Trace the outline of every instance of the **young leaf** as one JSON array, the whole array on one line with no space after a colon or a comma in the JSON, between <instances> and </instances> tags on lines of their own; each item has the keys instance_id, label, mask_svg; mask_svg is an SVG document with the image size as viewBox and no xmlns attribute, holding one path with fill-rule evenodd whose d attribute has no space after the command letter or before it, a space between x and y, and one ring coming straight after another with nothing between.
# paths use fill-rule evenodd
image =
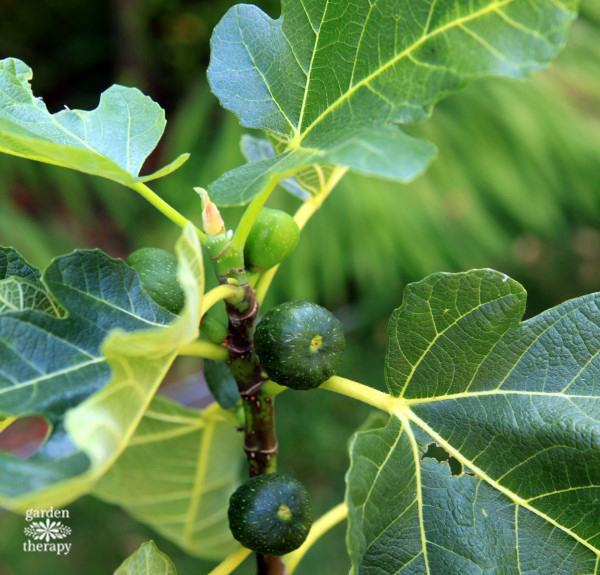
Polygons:
<instances>
[{"instance_id":1,"label":"young leaf","mask_svg":"<svg viewBox=\"0 0 600 575\"><path fill-rule=\"evenodd\" d=\"M128 557L114 573L114 575L176 575L176 569L169 557L158 549L153 540L142 544L130 557Z\"/></svg>"},{"instance_id":2,"label":"young leaf","mask_svg":"<svg viewBox=\"0 0 600 575\"><path fill-rule=\"evenodd\" d=\"M525 292L518 283L495 271L480 270L457 274L437 274L407 288L403 304L390 320L386 378L391 395L397 398L391 409L392 417L385 428L356 435L351 449L352 465L348 475L349 547L355 573L368 573L376 564L378 572L389 574L401 572L432 575L550 573L577 575L596 573L600 559L600 388L597 375L600 368L600 293L572 300L527 321L519 322L525 306ZM439 445L463 465L466 472L454 478L448 466L422 457L431 443Z\"/></svg>"},{"instance_id":3,"label":"young leaf","mask_svg":"<svg viewBox=\"0 0 600 575\"><path fill-rule=\"evenodd\" d=\"M93 111L71 110L67 109L51 115L41 99L34 97L30 84L33 74L31 69L19 59L7 58L0 61L0 151L6 153L69 168L113 180L124 185L147 181L164 176L178 168L190 155L184 154L167 166L148 176L138 177L139 170L162 136L166 123L163 109L137 89L114 85L101 95L99 106Z\"/></svg>"},{"instance_id":4,"label":"young leaf","mask_svg":"<svg viewBox=\"0 0 600 575\"><path fill-rule=\"evenodd\" d=\"M274 20L252 5L234 5L215 29L211 44L211 61L208 73L210 85L224 107L237 114L242 125L275 134L287 144L280 157L234 170L213 184L211 190L214 201L223 205L243 204L253 197L270 177L288 176L309 164L333 163L363 173L406 182L423 171L435 152L431 144L411 138L395 125L421 120L429 114L437 101L475 79L488 75L521 77L546 65L562 47L569 24L575 17L577 0L479 0L475 2L424 0L385 0L377 3L363 0L350 4L345 0L283 0L281 18ZM241 190L236 189L243 175L254 179Z\"/></svg>"},{"instance_id":5,"label":"young leaf","mask_svg":"<svg viewBox=\"0 0 600 575\"><path fill-rule=\"evenodd\" d=\"M227 511L228 500L238 483L240 468L241 436L216 403L202 411L180 406L165 398L155 397L125 451L98 484L93 493L102 499L121 506L136 519L151 526L159 533L182 547L188 553L208 560L222 560L236 545L228 526Z\"/></svg>"},{"instance_id":6,"label":"young leaf","mask_svg":"<svg viewBox=\"0 0 600 575\"><path fill-rule=\"evenodd\" d=\"M46 416L53 425L53 433L41 449L26 461L0 453L0 500L3 506L18 510L64 504L87 492L124 449L180 347L197 338L204 275L198 238L190 224L185 230L176 247L179 263L178 276L186 295L186 306L178 318L155 304L142 288L136 273L122 261L112 259L98 251L78 251L56 260L44 274L44 281L51 294L68 315L60 320L33 310L0 314L0 414L18 416L33 413Z\"/></svg>"}]
</instances>

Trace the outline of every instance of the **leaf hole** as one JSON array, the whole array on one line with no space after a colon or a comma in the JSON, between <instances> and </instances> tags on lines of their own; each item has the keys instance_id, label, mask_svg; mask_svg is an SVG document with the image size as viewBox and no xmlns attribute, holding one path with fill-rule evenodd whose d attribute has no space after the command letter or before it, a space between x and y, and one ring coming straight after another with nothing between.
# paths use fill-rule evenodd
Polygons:
<instances>
[{"instance_id":1,"label":"leaf hole","mask_svg":"<svg viewBox=\"0 0 600 575\"><path fill-rule=\"evenodd\" d=\"M463 465L454 457L449 455L449 453L435 443L430 443L422 458L430 457L441 463L448 463L452 476L460 476L463 472Z\"/></svg>"}]
</instances>

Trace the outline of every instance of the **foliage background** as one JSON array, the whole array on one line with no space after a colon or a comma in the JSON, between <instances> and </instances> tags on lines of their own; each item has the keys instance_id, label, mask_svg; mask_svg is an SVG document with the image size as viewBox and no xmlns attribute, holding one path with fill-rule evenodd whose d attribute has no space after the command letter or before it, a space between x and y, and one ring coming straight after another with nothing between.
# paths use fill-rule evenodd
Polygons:
<instances>
[{"instance_id":1,"label":"foliage background","mask_svg":"<svg viewBox=\"0 0 600 575\"><path fill-rule=\"evenodd\" d=\"M573 30L568 47L555 66L526 82L484 81L443 102L429 121L412 129L437 143L441 154L426 176L407 186L355 176L347 177L308 226L294 255L282 267L266 305L292 299L312 299L334 310L345 324L349 349L341 373L381 388L387 317L400 302L403 286L430 273L492 266L521 281L529 291L528 315L600 287L600 6L593 0L583 0L582 17ZM221 0L120 0L88 2L39 0L35 3L3 0L0 27L0 57L18 56L35 69L34 91L44 96L50 110L96 107L99 93L114 82L138 86L166 108L168 123L165 139L145 169L189 150L193 157L180 171L154 184L155 191L197 222L200 208L191 187L205 184L243 161L239 149L240 128L234 116L221 111L205 80L210 32L232 2ZM34 263L45 268L52 257L78 247L99 246L113 256L123 256L143 244L171 248L178 231L136 195L110 182L12 157L0 156L0 244L15 246ZM24 518L0 511L0 575L36 574L42 568L47 575L108 574L142 541L153 537L161 549L171 555L181 575L204 573L209 569L127 517L122 511L88 497L70 506L73 548L66 558L22 552ZM308 485L318 514L343 498L347 438L368 414L365 408L322 392L283 394L278 407L282 470L296 475ZM348 573L341 526L322 540L300 565L296 573ZM194 405L206 400L195 361L182 361L168 378L167 392ZM273 205L293 211L298 201L279 191L272 200ZM275 16L277 1L256 2ZM226 218L234 223L240 212L230 209Z\"/></svg>"}]
</instances>

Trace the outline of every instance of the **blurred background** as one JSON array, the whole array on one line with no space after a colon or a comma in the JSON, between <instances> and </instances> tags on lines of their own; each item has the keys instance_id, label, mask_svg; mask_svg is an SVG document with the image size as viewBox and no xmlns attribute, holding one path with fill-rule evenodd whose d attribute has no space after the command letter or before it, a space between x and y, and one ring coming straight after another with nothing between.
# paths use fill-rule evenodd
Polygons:
<instances>
[{"instance_id":1,"label":"blurred background","mask_svg":"<svg viewBox=\"0 0 600 575\"><path fill-rule=\"evenodd\" d=\"M528 316L573 297L600 289L600 5L593 0L584 0L581 17L572 30L568 46L553 67L524 82L491 79L477 83L443 102L429 121L411 128L412 133L426 137L439 146L439 157L426 175L410 186L347 175L306 229L295 254L283 264L271 290L267 306L291 299L311 299L334 310L345 324L349 348L341 374L381 388L387 317L401 303L402 287L431 273L491 266L521 281L529 292ZM244 162L238 145L242 131L234 116L223 111L210 93L205 79L211 30L233 2L221 0L120 0L88 2L1 0L0 58L11 56L24 60L34 69L33 92L43 97L52 113L63 107L93 109L101 92L115 82L138 87L166 108L168 124L164 139L144 168L147 172L187 151L193 156L179 171L151 185L155 191L190 218L199 221L199 203L192 186L206 186L223 172ZM111 182L8 156L0 156L0 244L13 246L43 269L53 257L78 247L99 247L118 258L144 245L171 248L179 231L134 193ZM180 575L202 575L211 566L191 558L117 509L88 497L70 506L73 548L66 558L22 553L24 519L0 511L0 575L80 575L109 575L138 544L151 537L173 558ZM312 494L317 515L343 499L347 439L369 414L367 409L323 392L283 394L278 402L281 469L304 480ZM342 525L324 538L301 563L297 575L348 573ZM197 362L181 361L166 382L172 386L201 367ZM270 203L293 212L299 202L280 189ZM278 1L255 2L272 15L278 16ZM233 224L241 212L228 209L226 219Z\"/></svg>"}]
</instances>

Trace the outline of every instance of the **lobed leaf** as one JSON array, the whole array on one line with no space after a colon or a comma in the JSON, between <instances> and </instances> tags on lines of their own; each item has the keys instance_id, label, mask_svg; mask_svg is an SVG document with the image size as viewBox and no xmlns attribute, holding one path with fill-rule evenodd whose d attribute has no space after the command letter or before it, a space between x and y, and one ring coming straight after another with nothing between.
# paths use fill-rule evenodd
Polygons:
<instances>
[{"instance_id":1,"label":"lobed leaf","mask_svg":"<svg viewBox=\"0 0 600 575\"><path fill-rule=\"evenodd\" d=\"M232 171L215 182L210 190L215 202L222 205L244 204L259 192L265 177L287 177L312 164L334 163L358 172L401 181L411 180L423 171L434 155L433 145L407 136L397 125L418 121L428 116L437 101L463 87L468 82L487 75L522 77L545 66L563 46L568 28L576 14L577 0L479 0L472 2L425 0L361 0L349 4L346 0L282 0L282 16L275 21L255 6L240 4L230 9L215 29L211 43L211 61L208 72L211 88L223 106L237 114L243 126L265 130L286 143L280 158ZM242 191L235 189L245 174L253 178Z\"/></svg>"},{"instance_id":2,"label":"lobed leaf","mask_svg":"<svg viewBox=\"0 0 600 575\"><path fill-rule=\"evenodd\" d=\"M478 270L459 274L437 274L407 288L403 305L391 316L385 380L393 397L390 422L383 428L357 434L351 447L352 463L348 476L347 500L350 511L348 542L354 573L466 574L513 575L524 573L596 574L600 560L600 360L600 293L567 302L525 322L520 321L525 307L525 292L516 282L494 271ZM424 457L427 447L435 442L463 465L463 473L452 477L449 466Z\"/></svg>"},{"instance_id":3,"label":"lobed leaf","mask_svg":"<svg viewBox=\"0 0 600 575\"><path fill-rule=\"evenodd\" d=\"M174 565L167 555L159 550L152 540L143 544L129 557L120 566L114 573L114 575L176 575L176 570Z\"/></svg>"},{"instance_id":4,"label":"lobed leaf","mask_svg":"<svg viewBox=\"0 0 600 575\"><path fill-rule=\"evenodd\" d=\"M124 452L95 488L94 494L106 501L120 505L136 519L154 528L158 533L176 543L191 555L211 560L221 560L237 546L228 527L227 510L229 498L237 486L240 473L241 436L216 403L202 411L183 407L163 397L155 397Z\"/></svg>"},{"instance_id":5,"label":"lobed leaf","mask_svg":"<svg viewBox=\"0 0 600 575\"><path fill-rule=\"evenodd\" d=\"M37 453L25 460L0 453L0 500L5 507L18 510L64 504L89 491L100 476L110 467L125 448L180 347L196 339L204 284L202 257L197 237L189 225L176 245L179 264L178 276L186 295L186 305L180 317L176 317L154 303L143 289L134 270L121 261L112 259L96 250L78 251L58 259L44 273L44 282L51 295L67 314L64 318L51 317L36 310L0 314L0 414L9 416L44 415L53 425L52 434Z\"/></svg>"},{"instance_id":6,"label":"lobed leaf","mask_svg":"<svg viewBox=\"0 0 600 575\"><path fill-rule=\"evenodd\" d=\"M96 109L88 111L66 109L51 115L42 100L34 96L30 84L33 74L31 69L22 61L12 58L0 59L0 151L5 153L65 167L113 180L124 185L130 185L164 176L178 168L190 155L184 154L167 166L148 176L142 177L138 175L143 163L156 146L162 135L166 124L164 112L160 106L136 89L115 85L104 92Z\"/></svg>"}]
</instances>

